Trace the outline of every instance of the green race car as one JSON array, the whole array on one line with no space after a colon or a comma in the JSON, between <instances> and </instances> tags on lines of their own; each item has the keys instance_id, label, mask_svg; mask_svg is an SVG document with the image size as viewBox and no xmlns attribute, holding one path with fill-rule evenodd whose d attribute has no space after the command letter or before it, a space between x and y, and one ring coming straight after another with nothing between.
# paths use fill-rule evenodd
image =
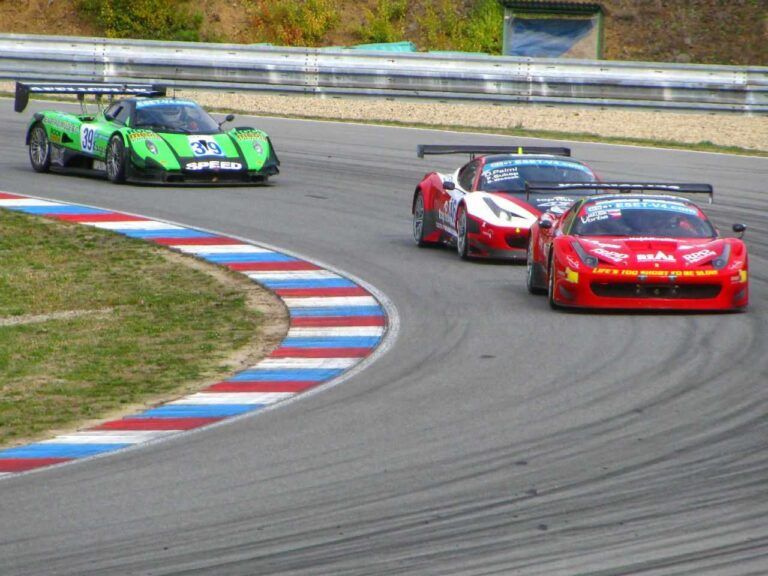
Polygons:
<instances>
[{"instance_id":1,"label":"green race car","mask_svg":"<svg viewBox=\"0 0 768 576\"><path fill-rule=\"evenodd\" d=\"M217 122L201 107L191 100L166 97L165 87L137 84L40 84L16 83L15 111L23 112L31 94L75 94L81 102L81 114L53 111L36 112L29 125L26 137L31 165L35 171L64 170L90 171L104 174L111 182L196 183L262 183L279 172L279 162L267 133L254 128L242 127L223 130L221 125L235 118L229 114L223 122ZM95 96L98 107L96 114L89 114L85 106L85 95ZM106 108L101 107L102 96L110 96L110 101ZM117 100L112 99L116 96L126 96Z\"/></svg>"}]
</instances>

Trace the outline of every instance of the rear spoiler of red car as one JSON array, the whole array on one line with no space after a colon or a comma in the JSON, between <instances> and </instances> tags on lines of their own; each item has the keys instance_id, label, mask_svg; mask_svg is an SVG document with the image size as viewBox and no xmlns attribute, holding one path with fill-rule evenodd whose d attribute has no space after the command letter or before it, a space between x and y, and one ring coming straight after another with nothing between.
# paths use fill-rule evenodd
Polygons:
<instances>
[{"instance_id":1,"label":"rear spoiler of red car","mask_svg":"<svg viewBox=\"0 0 768 576\"><path fill-rule=\"evenodd\" d=\"M17 82L15 95L14 110L21 113L27 106L31 93L38 94L54 94L77 95L81 101L85 95L101 96L109 95L165 96L167 89L163 86L148 84L71 83L25 83Z\"/></svg>"},{"instance_id":2,"label":"rear spoiler of red car","mask_svg":"<svg viewBox=\"0 0 768 576\"><path fill-rule=\"evenodd\" d=\"M613 191L621 193L666 192L672 194L707 194L709 198L709 204L713 202L714 191L710 184L696 183L653 183L631 182L526 182L526 200L532 193L551 194L557 193L566 195L568 191L587 190L598 190Z\"/></svg>"},{"instance_id":3,"label":"rear spoiler of red car","mask_svg":"<svg viewBox=\"0 0 768 576\"><path fill-rule=\"evenodd\" d=\"M469 154L472 160L478 155L497 154L545 154L561 156L571 156L570 148L556 147L516 146L476 145L437 145L421 144L417 146L417 154L419 158L430 155Z\"/></svg>"}]
</instances>

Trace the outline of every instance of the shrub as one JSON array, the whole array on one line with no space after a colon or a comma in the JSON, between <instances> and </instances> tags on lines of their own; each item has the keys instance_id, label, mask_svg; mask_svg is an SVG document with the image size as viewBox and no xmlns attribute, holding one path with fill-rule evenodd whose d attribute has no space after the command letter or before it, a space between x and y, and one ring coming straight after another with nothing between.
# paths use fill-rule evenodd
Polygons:
<instances>
[{"instance_id":1,"label":"shrub","mask_svg":"<svg viewBox=\"0 0 768 576\"><path fill-rule=\"evenodd\" d=\"M97 26L102 29L105 36L115 38L135 38L188 41L199 41L202 15L191 11L186 0L80 0L78 6L81 12L94 21Z\"/></svg>"},{"instance_id":2,"label":"shrub","mask_svg":"<svg viewBox=\"0 0 768 576\"><path fill-rule=\"evenodd\" d=\"M254 5L258 13L254 18L253 23L261 40L289 46L319 46L328 32L341 20L334 0L257 0Z\"/></svg>"},{"instance_id":3,"label":"shrub","mask_svg":"<svg viewBox=\"0 0 768 576\"><path fill-rule=\"evenodd\" d=\"M497 0L476 0L465 15L456 10L456 2L449 0L432 0L425 3L423 15L416 19L420 36L423 40L421 48L428 50L450 50L498 54L502 52L503 22L504 14L502 4Z\"/></svg>"},{"instance_id":4,"label":"shrub","mask_svg":"<svg viewBox=\"0 0 768 576\"><path fill-rule=\"evenodd\" d=\"M378 0L374 11L365 9L365 23L358 29L357 34L364 43L385 43L402 41L405 33L405 18L407 10L407 0Z\"/></svg>"}]
</instances>

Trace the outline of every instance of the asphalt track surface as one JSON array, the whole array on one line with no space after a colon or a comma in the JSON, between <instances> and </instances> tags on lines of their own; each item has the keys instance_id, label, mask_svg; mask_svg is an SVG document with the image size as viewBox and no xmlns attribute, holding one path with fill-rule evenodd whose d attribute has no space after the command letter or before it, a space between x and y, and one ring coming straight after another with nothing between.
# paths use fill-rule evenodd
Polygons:
<instances>
[{"instance_id":1,"label":"asphalt track surface","mask_svg":"<svg viewBox=\"0 0 768 576\"><path fill-rule=\"evenodd\" d=\"M737 220L749 225L751 307L743 314L646 314L554 312L524 289L524 267L461 262L449 249L418 249L411 240L409 204L415 183L431 168L449 169L463 158L416 159L417 143L482 143L511 141L501 137L273 119L241 120L268 130L281 158L283 172L270 187L217 189L116 186L97 179L32 173L22 143L27 114L13 114L9 100L0 101L0 186L2 190L138 213L266 242L347 270L385 292L399 310L401 329L394 346L366 371L327 391L250 418L128 452L0 481L0 575L180 574L361 575L763 575L768 574L768 343L766 296L768 159L572 143L574 157L586 160L606 178L712 182L717 198L709 212L724 230Z\"/></svg>"}]
</instances>

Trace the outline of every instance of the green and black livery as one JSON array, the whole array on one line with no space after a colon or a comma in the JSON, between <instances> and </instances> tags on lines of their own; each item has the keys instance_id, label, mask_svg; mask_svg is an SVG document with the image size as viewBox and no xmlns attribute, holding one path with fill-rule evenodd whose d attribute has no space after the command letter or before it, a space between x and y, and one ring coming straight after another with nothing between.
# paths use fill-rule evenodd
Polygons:
<instances>
[{"instance_id":1,"label":"green and black livery","mask_svg":"<svg viewBox=\"0 0 768 576\"><path fill-rule=\"evenodd\" d=\"M27 131L26 140L33 169L39 172L54 170L90 171L104 174L112 182L239 184L265 183L270 176L278 174L280 163L268 135L263 131L249 127L240 127L224 130L221 125L234 119L231 115L219 124L193 100L166 97L166 87L148 84L60 83L16 83L15 111L23 112L32 94L57 94L76 95L81 103L81 114L56 111L35 112ZM88 113L84 102L87 95L96 97L97 113ZM109 98L105 107L101 103L105 96Z\"/></svg>"}]
</instances>

